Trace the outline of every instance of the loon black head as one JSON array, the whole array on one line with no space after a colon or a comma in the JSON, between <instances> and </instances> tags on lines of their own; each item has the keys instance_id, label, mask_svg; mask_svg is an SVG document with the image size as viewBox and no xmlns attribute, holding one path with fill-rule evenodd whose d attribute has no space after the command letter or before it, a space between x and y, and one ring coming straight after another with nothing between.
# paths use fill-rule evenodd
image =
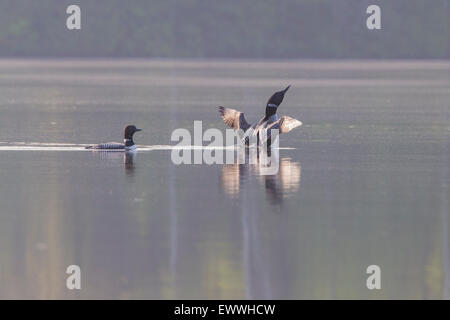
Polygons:
<instances>
[{"instance_id":1,"label":"loon black head","mask_svg":"<svg viewBox=\"0 0 450 320\"><path fill-rule=\"evenodd\" d=\"M129 146L134 145L133 137L134 133L141 131L143 129L139 129L134 125L129 125L125 127L124 134L124 138L125 146Z\"/></svg>"},{"instance_id":2,"label":"loon black head","mask_svg":"<svg viewBox=\"0 0 450 320\"><path fill-rule=\"evenodd\" d=\"M273 94L269 99L266 106L266 112L265 117L268 118L274 114L276 113L278 107L282 102L285 94L288 90L290 87L290 85L281 91L279 91Z\"/></svg>"}]
</instances>

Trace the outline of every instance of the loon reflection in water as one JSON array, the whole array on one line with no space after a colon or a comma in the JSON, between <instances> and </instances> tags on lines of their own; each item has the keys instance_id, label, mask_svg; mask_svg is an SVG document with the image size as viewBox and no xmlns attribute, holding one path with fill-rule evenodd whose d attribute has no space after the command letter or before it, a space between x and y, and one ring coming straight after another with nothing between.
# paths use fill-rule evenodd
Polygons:
<instances>
[{"instance_id":1,"label":"loon reflection in water","mask_svg":"<svg viewBox=\"0 0 450 320\"><path fill-rule=\"evenodd\" d=\"M275 174L264 174L264 168L258 163L254 165L246 163L244 164L227 164L223 165L221 173L221 188L231 197L238 197L240 193L242 193L251 176L256 176L260 184L264 186L269 201L274 204L280 204L288 196L299 191L301 175L301 166L299 162L294 162L289 158L282 158L278 163L278 172Z\"/></svg>"},{"instance_id":2,"label":"loon reflection in water","mask_svg":"<svg viewBox=\"0 0 450 320\"><path fill-rule=\"evenodd\" d=\"M128 174L134 173L133 172L135 168L135 164L137 152L135 150L131 151L121 152L109 152L105 150L100 150L97 152L93 153L93 154L96 158L100 158L102 160L111 161L111 164L116 166L119 161L122 160L121 162L124 164L125 172Z\"/></svg>"}]
</instances>

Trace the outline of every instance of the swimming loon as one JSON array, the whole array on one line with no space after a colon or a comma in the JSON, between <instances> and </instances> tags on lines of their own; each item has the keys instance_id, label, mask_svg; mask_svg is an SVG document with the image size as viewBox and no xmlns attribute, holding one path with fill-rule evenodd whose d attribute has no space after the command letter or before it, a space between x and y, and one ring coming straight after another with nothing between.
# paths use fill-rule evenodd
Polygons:
<instances>
[{"instance_id":1,"label":"swimming loon","mask_svg":"<svg viewBox=\"0 0 450 320\"><path fill-rule=\"evenodd\" d=\"M302 122L287 116L278 117L276 113L279 106L282 102L285 94L290 87L290 85L282 91L275 92L269 99L266 105L265 116L257 122L251 125L245 120L244 113L229 108L219 107L219 112L224 122L236 131L240 129L247 133L248 129L252 130L251 135L257 135L259 140L259 131L263 129L267 130L267 136L270 143L270 129L278 129L280 134L282 133L286 133L297 127L302 125ZM248 144L248 139L245 140Z\"/></svg>"},{"instance_id":2,"label":"swimming loon","mask_svg":"<svg viewBox=\"0 0 450 320\"><path fill-rule=\"evenodd\" d=\"M124 143L120 143L112 142L101 144L89 146L86 147L86 149L102 150L106 151L110 150L115 151L131 151L136 150L136 146L133 140L133 136L135 132L138 132L142 130L137 128L133 125L129 125L125 127L124 134Z\"/></svg>"}]
</instances>

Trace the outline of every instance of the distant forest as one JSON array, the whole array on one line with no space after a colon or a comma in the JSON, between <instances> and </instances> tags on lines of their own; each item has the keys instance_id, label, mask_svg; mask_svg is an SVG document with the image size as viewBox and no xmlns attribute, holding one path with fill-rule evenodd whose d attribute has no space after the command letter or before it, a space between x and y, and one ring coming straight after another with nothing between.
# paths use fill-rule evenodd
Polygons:
<instances>
[{"instance_id":1,"label":"distant forest","mask_svg":"<svg viewBox=\"0 0 450 320\"><path fill-rule=\"evenodd\" d=\"M450 58L450 0L244 0L0 0L0 57L133 57L208 58L253 58L264 59L304 58ZM72 4L81 6L81 30L69 31L66 27L66 7ZM381 30L370 30L366 29L367 7L373 3L381 7Z\"/></svg>"}]
</instances>

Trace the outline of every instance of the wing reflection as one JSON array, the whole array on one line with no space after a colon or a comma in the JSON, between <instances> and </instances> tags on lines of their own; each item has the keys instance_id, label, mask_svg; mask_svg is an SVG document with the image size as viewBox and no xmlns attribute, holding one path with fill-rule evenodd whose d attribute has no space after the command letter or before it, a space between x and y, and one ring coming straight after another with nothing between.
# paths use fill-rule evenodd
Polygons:
<instances>
[{"instance_id":1,"label":"wing reflection","mask_svg":"<svg viewBox=\"0 0 450 320\"><path fill-rule=\"evenodd\" d=\"M243 182L248 174L248 166L250 165L244 164L226 164L222 166L221 184L222 188L228 195L233 197L239 194L241 179Z\"/></svg>"},{"instance_id":2,"label":"wing reflection","mask_svg":"<svg viewBox=\"0 0 450 320\"><path fill-rule=\"evenodd\" d=\"M300 183L301 175L301 168L299 163L292 162L290 158L282 158L279 164L279 169L277 175L263 175L259 176L260 183L264 184L266 192L269 196L270 201L274 203L281 203L284 197L286 197L294 193L298 192Z\"/></svg>"}]
</instances>

